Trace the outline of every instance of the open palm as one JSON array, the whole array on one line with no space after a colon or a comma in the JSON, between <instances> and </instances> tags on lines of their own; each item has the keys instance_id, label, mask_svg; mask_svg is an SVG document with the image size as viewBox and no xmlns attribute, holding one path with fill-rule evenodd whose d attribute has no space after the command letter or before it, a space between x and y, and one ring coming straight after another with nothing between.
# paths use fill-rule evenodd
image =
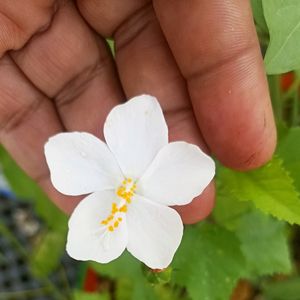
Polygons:
<instances>
[{"instance_id":1,"label":"open palm","mask_svg":"<svg viewBox=\"0 0 300 300\"><path fill-rule=\"evenodd\" d=\"M51 135L63 131L88 131L102 138L102 127L106 116L113 106L135 95L146 93L156 96L164 109L170 132L170 140L182 140L199 145L204 150L213 154L225 165L240 170L250 169L261 165L271 157L276 143L276 134L261 54L252 19L250 1L246 0L152 0L80 0L76 2L64 0L1 0L0 8L0 140L24 170L40 184L57 205L67 212L71 211L80 199L63 196L52 187L42 147ZM184 221L190 223L203 219L212 210L214 199L214 187L213 183L189 205L178 208ZM114 60L105 41L106 37L114 37L117 55Z\"/></svg>"}]
</instances>

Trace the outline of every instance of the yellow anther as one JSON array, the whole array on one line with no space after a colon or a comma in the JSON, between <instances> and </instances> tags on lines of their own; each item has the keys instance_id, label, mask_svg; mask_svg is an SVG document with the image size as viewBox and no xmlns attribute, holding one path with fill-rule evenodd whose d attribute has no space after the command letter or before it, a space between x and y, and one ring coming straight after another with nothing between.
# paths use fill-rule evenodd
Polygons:
<instances>
[{"instance_id":1,"label":"yellow anther","mask_svg":"<svg viewBox=\"0 0 300 300\"><path fill-rule=\"evenodd\" d=\"M116 203L113 203L112 206L112 212L111 210L112 214L116 214L114 213L118 212L118 208Z\"/></svg>"},{"instance_id":2,"label":"yellow anther","mask_svg":"<svg viewBox=\"0 0 300 300\"><path fill-rule=\"evenodd\" d=\"M118 188L117 193L119 195L123 194L122 193L122 188L120 188L122 187Z\"/></svg>"},{"instance_id":3,"label":"yellow anther","mask_svg":"<svg viewBox=\"0 0 300 300\"><path fill-rule=\"evenodd\" d=\"M121 212L122 212L126 213L127 211L127 207L128 206L124 205L118 210Z\"/></svg>"},{"instance_id":4,"label":"yellow anther","mask_svg":"<svg viewBox=\"0 0 300 300\"><path fill-rule=\"evenodd\" d=\"M122 181L122 185L119 186L116 191L116 195L121 198L123 199L121 203L121 207L119 207L117 203L113 202L112 204L111 211L110 215L105 219L101 221L101 224L107 226L107 230L111 232L115 230L118 226L119 228L120 223L123 219L120 217L118 217L119 213L126 213L128 210L128 206L126 205L130 204L135 193L136 185L132 179L130 178L126 178Z\"/></svg>"}]
</instances>

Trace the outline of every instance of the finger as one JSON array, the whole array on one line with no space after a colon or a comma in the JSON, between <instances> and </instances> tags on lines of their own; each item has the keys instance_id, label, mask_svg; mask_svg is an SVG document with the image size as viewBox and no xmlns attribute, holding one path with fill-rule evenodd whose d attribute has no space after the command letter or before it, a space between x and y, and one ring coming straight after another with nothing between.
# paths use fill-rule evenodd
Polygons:
<instances>
[{"instance_id":1,"label":"finger","mask_svg":"<svg viewBox=\"0 0 300 300\"><path fill-rule=\"evenodd\" d=\"M17 50L24 46L29 39L36 33L42 32L48 28L51 22L52 17L55 12L57 1L53 0L27 0L25 5L23 1L18 1L2 0L0 3L0 58L9 50Z\"/></svg>"},{"instance_id":2,"label":"finger","mask_svg":"<svg viewBox=\"0 0 300 300\"><path fill-rule=\"evenodd\" d=\"M71 1L63 2L57 10L50 28L45 32L31 40L24 49L13 54L14 60L21 69L37 88L44 92L47 96L54 99L60 116L66 129L70 131L87 131L102 137L102 126L108 112L123 99L123 94L119 84L112 59L105 42L94 34L82 19Z\"/></svg>"},{"instance_id":3,"label":"finger","mask_svg":"<svg viewBox=\"0 0 300 300\"><path fill-rule=\"evenodd\" d=\"M32 178L45 187L45 191L49 193L50 182L48 169L44 157L44 145L49 137L63 130L62 125L56 113L55 108L50 100L37 90L34 87L26 78L9 57L5 56L0 61L0 142L10 153L17 162ZM53 199L59 207L65 208L64 200L57 193ZM71 200L73 205L79 200L75 198Z\"/></svg>"},{"instance_id":4,"label":"finger","mask_svg":"<svg viewBox=\"0 0 300 300\"><path fill-rule=\"evenodd\" d=\"M126 1L121 3L118 1L110 1L105 7L109 13L114 12L119 15L114 15L110 16L115 28L105 28L104 19L101 17L107 14L105 10L98 10L99 16L94 16L97 12L94 7L89 14L87 6L84 10L89 21L94 28L100 29L102 34L113 32L116 45L116 61L120 78L125 94L129 98L139 94L147 93L156 96L159 100L165 113L166 118L169 128L170 140L182 140L199 145L203 150L208 151L197 126L187 92L185 82L178 69L158 24L151 5L146 5L134 6L135 1ZM189 207L178 209L181 213L183 220L188 223L196 222L208 215L212 208L214 193L214 185L212 183L205 193L194 200L191 210ZM129 14L125 9L125 7L135 7ZM122 6L124 6L124 10L129 17L124 16ZM80 7L84 6L85 1L81 1ZM121 25L114 20L122 20ZM89 5L94 1L88 1ZM94 17L89 17L92 13Z\"/></svg>"},{"instance_id":5,"label":"finger","mask_svg":"<svg viewBox=\"0 0 300 300\"><path fill-rule=\"evenodd\" d=\"M215 201L215 187L214 183L212 183L208 185L208 186L203 192L200 197L195 198L190 204L182 206L174 206L174 208L178 211L181 216L184 223L187 224L193 224L198 222L203 219L207 218L212 211L214 207Z\"/></svg>"},{"instance_id":6,"label":"finger","mask_svg":"<svg viewBox=\"0 0 300 300\"><path fill-rule=\"evenodd\" d=\"M250 1L244 0L225 1L219 0L186 1L154 0L154 6L162 28L181 71L188 83L188 90L192 100L198 122L206 142L222 163L230 167L243 170L259 166L270 158L274 150L276 142L276 134L261 54L252 19Z\"/></svg>"}]
</instances>

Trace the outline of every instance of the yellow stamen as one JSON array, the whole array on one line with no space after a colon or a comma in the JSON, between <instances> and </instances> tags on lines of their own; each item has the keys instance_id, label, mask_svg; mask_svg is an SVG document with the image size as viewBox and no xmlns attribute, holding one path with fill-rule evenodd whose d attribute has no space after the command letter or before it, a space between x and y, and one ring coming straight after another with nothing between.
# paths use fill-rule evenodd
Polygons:
<instances>
[{"instance_id":1,"label":"yellow stamen","mask_svg":"<svg viewBox=\"0 0 300 300\"><path fill-rule=\"evenodd\" d=\"M116 203L112 203L112 212L111 210L112 214L116 214L114 213L118 212L118 208Z\"/></svg>"},{"instance_id":2,"label":"yellow stamen","mask_svg":"<svg viewBox=\"0 0 300 300\"><path fill-rule=\"evenodd\" d=\"M118 210L121 212L122 212L126 213L127 211L127 207L128 206L124 205Z\"/></svg>"},{"instance_id":3,"label":"yellow stamen","mask_svg":"<svg viewBox=\"0 0 300 300\"><path fill-rule=\"evenodd\" d=\"M133 178L126 178L122 181L122 185L119 186L116 191L116 195L121 198L123 199L120 205L122 206L118 206L117 203L113 202L112 204L111 211L110 215L105 219L101 221L101 225L106 225L108 231L112 232L116 229L115 228L119 227L120 223L123 219L120 215L122 213L126 213L128 210L128 206L126 206L132 202L132 197L134 196L136 188L136 185L132 179Z\"/></svg>"}]
</instances>

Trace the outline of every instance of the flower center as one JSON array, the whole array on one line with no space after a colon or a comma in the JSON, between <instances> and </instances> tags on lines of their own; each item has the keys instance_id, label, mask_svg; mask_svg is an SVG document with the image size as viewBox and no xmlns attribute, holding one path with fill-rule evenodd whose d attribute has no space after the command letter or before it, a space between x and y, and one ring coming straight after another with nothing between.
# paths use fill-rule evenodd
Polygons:
<instances>
[{"instance_id":1,"label":"flower center","mask_svg":"<svg viewBox=\"0 0 300 300\"><path fill-rule=\"evenodd\" d=\"M105 219L101 221L101 224L106 226L108 230L108 231L113 232L119 225L121 221L122 223L123 217L122 219L122 214L124 214L127 212L128 206L131 202L136 189L136 185L134 181L130 178L125 178L122 182L122 184L117 188L116 193L116 194L121 200L119 205L116 205L118 204L114 202L113 201L110 215Z\"/></svg>"}]
</instances>

